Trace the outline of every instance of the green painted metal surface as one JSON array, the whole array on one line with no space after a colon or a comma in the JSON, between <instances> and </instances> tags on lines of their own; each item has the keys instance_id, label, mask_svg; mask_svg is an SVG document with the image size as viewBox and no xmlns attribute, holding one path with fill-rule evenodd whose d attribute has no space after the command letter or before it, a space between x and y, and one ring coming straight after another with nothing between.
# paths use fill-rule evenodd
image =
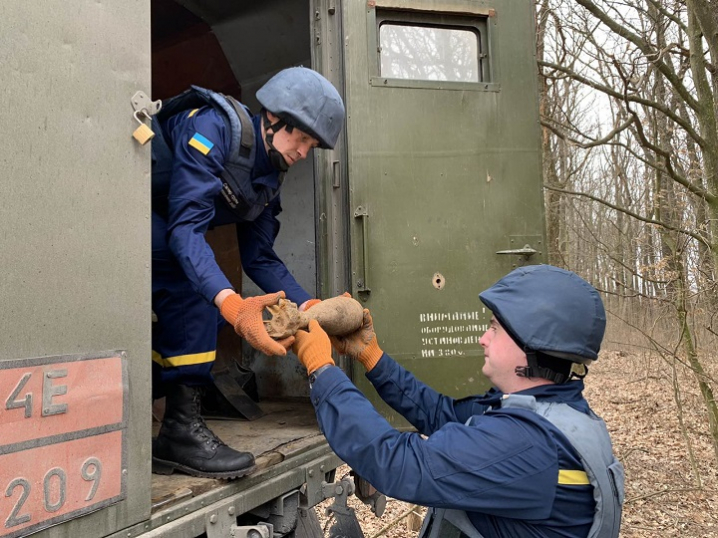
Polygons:
<instances>
[{"instance_id":1,"label":"green painted metal surface","mask_svg":"<svg viewBox=\"0 0 718 538\"><path fill-rule=\"evenodd\" d=\"M543 212L534 35L533 5L529 0L503 0L499 2L413 2L412 8L430 16L437 9L447 12L473 11L472 18L483 17L489 75L479 84L384 80L378 75L376 17L387 3L344 3L348 168L350 185L352 288L373 314L381 347L437 390L456 396L477 393L488 386L481 374L483 354L478 341L490 317L476 295L524 260L515 255L498 255L497 251L520 248L527 239L539 253L530 258L530 263L542 262ZM358 370L355 382L377 402L376 395ZM385 406L379 405L392 420L396 419Z\"/></svg>"},{"instance_id":2,"label":"green painted metal surface","mask_svg":"<svg viewBox=\"0 0 718 538\"><path fill-rule=\"evenodd\" d=\"M130 395L124 407L128 425L125 447L126 501L42 532L36 536L72 537L105 535L149 517L150 504L150 251L149 196L150 146L140 147L130 136L137 126L130 100L137 90L150 91L150 0L114 2L79 0L42 4L11 0L0 3L0 63L3 67L1 90L4 111L0 118L0 129L5 145L0 162L3 176L0 200L0 305L0 362L47 356L94 355L109 350L125 350L129 367L128 382ZM55 512L43 514L43 483L32 485L27 500L18 510L18 520L30 516L30 524L52 518ZM20 501L20 487L7 494L8 482L0 484L5 497L0 512L1 536L11 531L7 516ZM65 465L62 453L31 459L41 476ZM67 491L89 491L91 483L82 477L80 468L65 468ZM54 473L44 507L60 506L60 470ZM52 383L73 388L84 383L82 379L67 380L60 375ZM43 395L36 393L32 419L38 417ZM52 401L59 405L69 400L58 387ZM101 479L96 467L84 467L86 476ZM16 431L25 429L21 408ZM14 387L15 380L4 379L3 390ZM7 413L5 393L0 396L2 412ZM49 422L64 413L41 418ZM22 468L9 477L24 476ZM102 476L110 476L109 463Z\"/></svg>"},{"instance_id":3,"label":"green painted metal surface","mask_svg":"<svg viewBox=\"0 0 718 538\"><path fill-rule=\"evenodd\" d=\"M539 251L529 263L543 262L543 220L532 2L528 0L475 1L465 0L384 0L340 3L316 0L310 3L313 64L344 90L348 109L347 134L335 151L315 157L320 192L318 204L319 284L324 296L342 293L346 282L371 310L382 347L436 389L457 396L480 392L487 384L481 375L482 353L478 340L489 318L476 295L524 259L497 252L530 246ZM135 0L113 3L72 0L50 9L12 0L0 5L0 58L5 67L2 92L8 113L0 119L4 139L13 141L3 156L4 194L0 200L1 254L3 262L0 361L118 349L127 350L131 395L128 404L127 501L41 533L53 537L172 533L158 516L150 516L150 439L149 146L140 147L129 137L136 126L129 99L138 90L149 91L149 1ZM376 11L407 8L432 18L437 12L483 20L481 40L488 64L485 79L476 84L393 80L378 74ZM305 461L280 466L262 483L231 484L207 497L209 502L231 501L239 512L302 484ZM177 513L174 523L189 537L202 519ZM356 383L368 393L373 392L357 370ZM328 466L339 464L321 449Z\"/></svg>"},{"instance_id":4,"label":"green painted metal surface","mask_svg":"<svg viewBox=\"0 0 718 538\"><path fill-rule=\"evenodd\" d=\"M310 474L320 481L327 478L325 474L330 472L343 463L331 450L326 443L319 443L306 451L256 474L251 475L243 480L223 481L222 485L207 492L175 504L154 514L147 520L127 529L108 536L107 538L120 538L142 536L149 538L163 537L174 538L194 538L198 536L204 536L208 526L208 513L226 513L228 508L232 506L232 512L237 515L245 514L263 504L290 492L299 490L307 481ZM324 500L317 497L307 501L312 506Z\"/></svg>"}]
</instances>

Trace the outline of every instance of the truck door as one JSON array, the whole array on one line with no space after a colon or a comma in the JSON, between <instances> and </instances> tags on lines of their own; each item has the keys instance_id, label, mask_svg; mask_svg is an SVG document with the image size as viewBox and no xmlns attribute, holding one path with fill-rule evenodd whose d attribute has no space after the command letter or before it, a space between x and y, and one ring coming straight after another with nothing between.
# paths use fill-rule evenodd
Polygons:
<instances>
[{"instance_id":1,"label":"truck door","mask_svg":"<svg viewBox=\"0 0 718 538\"><path fill-rule=\"evenodd\" d=\"M457 396L476 393L487 387L481 372L483 353L479 341L490 317L477 295L517 265L543 261L543 219L533 11L530 0L473 1L465 0L429 1L373 0L343 3L345 91L348 111L347 131L352 291L371 310L382 348L436 389ZM373 394L359 365L355 381L364 389Z\"/></svg>"},{"instance_id":2,"label":"truck door","mask_svg":"<svg viewBox=\"0 0 718 538\"><path fill-rule=\"evenodd\" d=\"M34 2L11 0L0 3L0 64L3 68L0 125L3 140L0 209L0 519L0 538L25 536L53 525L52 536L94 537L107 535L148 518L150 508L150 240L149 209L150 146L137 144L131 134L139 127L130 100L137 91L150 91L150 0Z\"/></svg>"}]
</instances>

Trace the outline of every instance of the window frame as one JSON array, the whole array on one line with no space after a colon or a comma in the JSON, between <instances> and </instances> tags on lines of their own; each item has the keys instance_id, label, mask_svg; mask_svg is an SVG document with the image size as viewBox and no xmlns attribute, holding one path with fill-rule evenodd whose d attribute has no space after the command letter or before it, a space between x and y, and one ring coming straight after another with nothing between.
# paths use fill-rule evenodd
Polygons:
<instances>
[{"instance_id":1,"label":"window frame","mask_svg":"<svg viewBox=\"0 0 718 538\"><path fill-rule=\"evenodd\" d=\"M478 9L471 13L414 9L391 5L387 2L378 2L368 7L367 14L369 80L370 86L377 87L460 90L467 91L499 91L500 87L495 78L494 61L491 44L492 40L492 25L489 19L495 15L494 9ZM480 77L479 82L421 80L396 78L381 76L381 59L380 26L386 23L408 26L432 27L470 31L476 34L479 55L478 62Z\"/></svg>"}]
</instances>

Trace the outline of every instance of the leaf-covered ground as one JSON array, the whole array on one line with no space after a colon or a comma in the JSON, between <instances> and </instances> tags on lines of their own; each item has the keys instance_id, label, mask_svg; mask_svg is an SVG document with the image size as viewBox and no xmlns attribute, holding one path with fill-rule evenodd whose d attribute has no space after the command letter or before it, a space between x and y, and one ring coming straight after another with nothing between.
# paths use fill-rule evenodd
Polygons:
<instances>
[{"instance_id":1,"label":"leaf-covered ground","mask_svg":"<svg viewBox=\"0 0 718 538\"><path fill-rule=\"evenodd\" d=\"M626 468L626 496L621 536L625 538L681 537L718 537L718 496L715 454L709 433L707 414L694 377L679 365L675 370L675 384L673 365L662 360L617 352L603 353L588 377L586 394L593 407L605 420L612 434L615 450ZM676 403L676 394L681 406Z\"/></svg>"},{"instance_id":2,"label":"leaf-covered ground","mask_svg":"<svg viewBox=\"0 0 718 538\"><path fill-rule=\"evenodd\" d=\"M672 365L659 359L613 351L602 354L586 379L586 395L594 410L604 418L612 435L615 451L624 464L626 471L626 493L621 538L681 537L686 538L718 538L718 493L715 454L708 430L707 415L694 378L681 368L676 368L675 383ZM357 512L365 538L384 536L403 538L413 538L417 536L406 516L413 506L389 498L384 516L378 518L355 497L350 497L350 504ZM321 523L329 530L332 523L324 516L323 509L327 501L318 511ZM344 466L339 472L345 474L350 470ZM681 401L680 409L676 402L676 393ZM420 508L416 512L423 514L424 510Z\"/></svg>"}]
</instances>

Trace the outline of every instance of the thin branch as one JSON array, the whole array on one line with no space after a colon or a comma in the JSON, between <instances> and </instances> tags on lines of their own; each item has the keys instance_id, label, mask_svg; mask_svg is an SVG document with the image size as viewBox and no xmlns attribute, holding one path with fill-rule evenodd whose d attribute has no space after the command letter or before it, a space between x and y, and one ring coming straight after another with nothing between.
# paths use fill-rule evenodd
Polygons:
<instances>
[{"instance_id":1,"label":"thin branch","mask_svg":"<svg viewBox=\"0 0 718 538\"><path fill-rule=\"evenodd\" d=\"M605 136L600 139L595 140L589 143L583 143L571 137L565 135L548 123L544 121L539 122L544 126L551 130L555 135L565 141L583 149L587 149L606 144L614 137L629 127L635 120L633 117L628 119L625 123L615 128Z\"/></svg>"},{"instance_id":2,"label":"thin branch","mask_svg":"<svg viewBox=\"0 0 718 538\"><path fill-rule=\"evenodd\" d=\"M664 489L641 495L634 496L629 498L625 500L624 504L632 503L636 501L658 496L669 493L676 493L694 491L700 491L704 488L700 487L684 488L671 488L665 487Z\"/></svg>"},{"instance_id":3,"label":"thin branch","mask_svg":"<svg viewBox=\"0 0 718 538\"><path fill-rule=\"evenodd\" d=\"M563 66L554 63L543 61L538 61L539 66L549 68L558 71L575 80L622 101L626 100L640 104L654 109L662 113L684 129L689 136L694 139L699 146L703 149L708 145L701 135L696 132L690 124L667 107L656 102L652 101L633 95L626 96L610 87L583 76ZM551 77L543 72L542 76Z\"/></svg>"},{"instance_id":4,"label":"thin branch","mask_svg":"<svg viewBox=\"0 0 718 538\"><path fill-rule=\"evenodd\" d=\"M677 416L679 423L680 430L688 451L689 459L697 484L697 488L702 488L702 480L690 437L684 419L684 412L678 375L674 362L671 366L673 391L674 401L678 411Z\"/></svg>"},{"instance_id":5,"label":"thin branch","mask_svg":"<svg viewBox=\"0 0 718 538\"><path fill-rule=\"evenodd\" d=\"M716 197L703 188L687 179L675 170L672 165L670 152L659 147L649 141L645 135L644 130L637 113L631 107L627 98L629 94L623 93L627 111L636 119L635 123L636 133L642 145L662 157L664 161L666 170L668 174L673 180L682 185L692 193L703 198L710 203L716 202ZM627 79L618 62L613 62L624 83L625 90L627 93Z\"/></svg>"},{"instance_id":6,"label":"thin branch","mask_svg":"<svg viewBox=\"0 0 718 538\"><path fill-rule=\"evenodd\" d=\"M671 85L692 109L697 110L701 108L699 104L676 75L668 63L656 60L657 54L653 47L639 36L629 30L625 27L616 22L616 20L600 9L590 0L574 0L585 8L615 33L631 42L651 61L670 83Z\"/></svg>"},{"instance_id":7,"label":"thin branch","mask_svg":"<svg viewBox=\"0 0 718 538\"><path fill-rule=\"evenodd\" d=\"M611 314L619 320L639 333L651 343L653 348L659 355L666 365L671 366L669 359L672 359L680 364L685 368L690 371L700 380L716 384L717 380L707 373L698 371L690 364L678 356L677 352L682 340L682 336L680 336L673 351L661 344L654 338L644 330L631 321L626 319L612 311Z\"/></svg>"},{"instance_id":8,"label":"thin branch","mask_svg":"<svg viewBox=\"0 0 718 538\"><path fill-rule=\"evenodd\" d=\"M687 33L687 26L681 21L679 17L665 9L660 3L653 0L647 0L653 7L665 17L669 19L673 22L685 33Z\"/></svg>"},{"instance_id":9,"label":"thin branch","mask_svg":"<svg viewBox=\"0 0 718 538\"><path fill-rule=\"evenodd\" d=\"M377 538L383 535L388 531L395 526L412 513L419 515L416 511L419 506L417 505L412 505L412 507L407 511L398 516L398 517L381 529L375 534L370 538Z\"/></svg>"},{"instance_id":10,"label":"thin branch","mask_svg":"<svg viewBox=\"0 0 718 538\"><path fill-rule=\"evenodd\" d=\"M705 238L694 232L669 225L660 221L641 216L636 213L589 194L580 192L572 191L550 186L545 184L542 186L546 189L576 196L585 197L615 210L623 213L643 222L660 226L666 229L681 233L689 236L698 241L710 249L712 246Z\"/></svg>"}]
</instances>

